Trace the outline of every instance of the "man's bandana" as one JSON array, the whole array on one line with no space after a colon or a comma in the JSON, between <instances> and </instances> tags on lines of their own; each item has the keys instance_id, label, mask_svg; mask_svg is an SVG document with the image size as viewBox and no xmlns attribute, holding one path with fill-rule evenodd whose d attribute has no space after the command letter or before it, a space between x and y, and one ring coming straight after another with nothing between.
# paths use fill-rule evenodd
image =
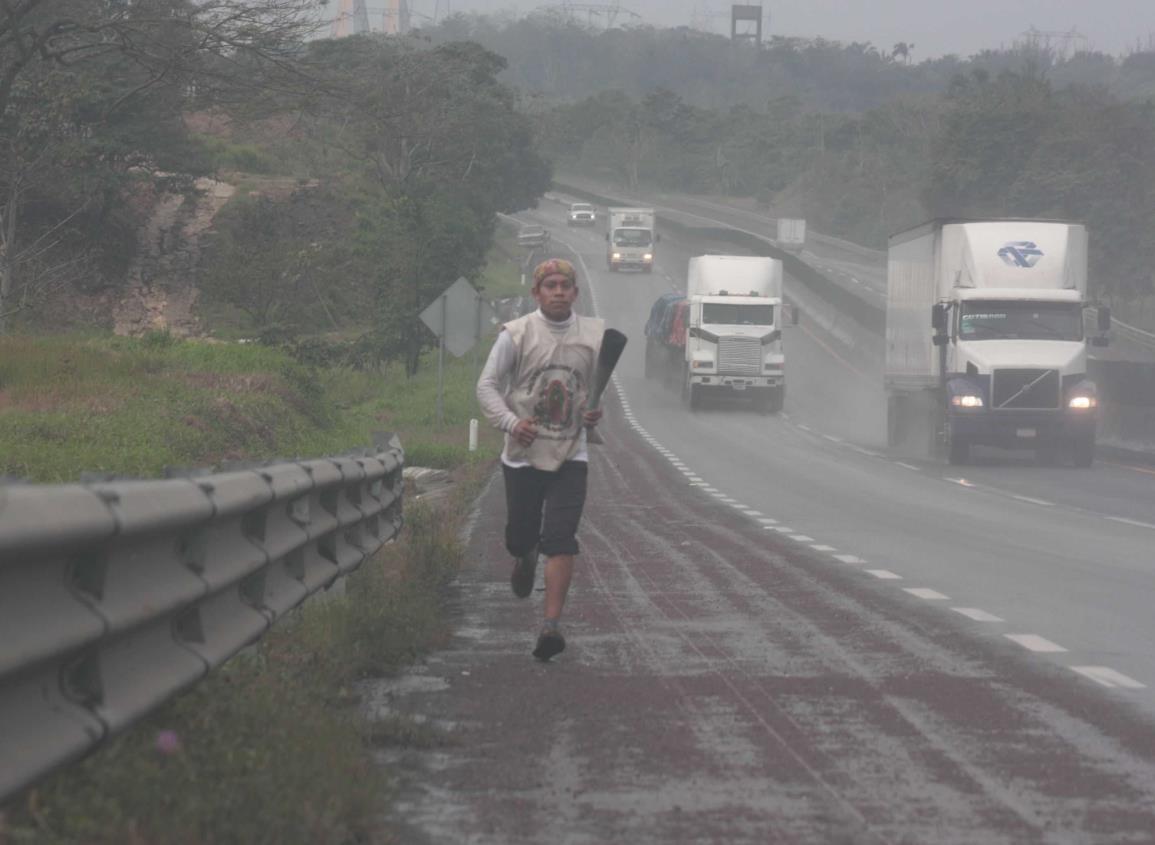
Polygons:
<instances>
[{"instance_id":1,"label":"man's bandana","mask_svg":"<svg viewBox=\"0 0 1155 845\"><path fill-rule=\"evenodd\" d=\"M540 285L543 280L549 276L560 275L569 279L572 283L576 284L577 280L576 270L572 263L563 259L552 258L542 262L535 269L533 275L534 286Z\"/></svg>"}]
</instances>

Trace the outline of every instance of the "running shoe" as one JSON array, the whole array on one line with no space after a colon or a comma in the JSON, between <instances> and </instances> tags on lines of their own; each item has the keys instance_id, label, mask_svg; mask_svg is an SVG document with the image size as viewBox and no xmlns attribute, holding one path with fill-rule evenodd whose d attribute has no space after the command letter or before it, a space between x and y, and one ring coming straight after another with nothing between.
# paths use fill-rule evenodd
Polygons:
<instances>
[{"instance_id":1,"label":"running shoe","mask_svg":"<svg viewBox=\"0 0 1155 845\"><path fill-rule=\"evenodd\" d=\"M566 643L564 637L556 627L548 627L543 629L537 640L536 646L531 654L540 661L545 662L565 650Z\"/></svg>"},{"instance_id":2,"label":"running shoe","mask_svg":"<svg viewBox=\"0 0 1155 845\"><path fill-rule=\"evenodd\" d=\"M516 558L510 581L514 595L520 598L527 598L532 594L535 581L535 576L538 560L538 552L536 547L520 557Z\"/></svg>"}]
</instances>

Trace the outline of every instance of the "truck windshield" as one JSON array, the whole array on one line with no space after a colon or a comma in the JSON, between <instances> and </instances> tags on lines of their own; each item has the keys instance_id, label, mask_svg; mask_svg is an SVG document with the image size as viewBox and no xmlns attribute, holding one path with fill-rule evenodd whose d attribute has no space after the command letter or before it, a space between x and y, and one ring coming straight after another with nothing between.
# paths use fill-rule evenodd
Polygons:
<instances>
[{"instance_id":1,"label":"truck windshield","mask_svg":"<svg viewBox=\"0 0 1155 845\"><path fill-rule=\"evenodd\" d=\"M614 244L618 246L637 246L642 247L651 245L652 239L651 232L647 229L623 228L614 230Z\"/></svg>"},{"instance_id":2,"label":"truck windshield","mask_svg":"<svg viewBox=\"0 0 1155 845\"><path fill-rule=\"evenodd\" d=\"M715 303L703 303L702 310L702 324L723 325L747 325L768 326L773 324L774 314L774 305Z\"/></svg>"},{"instance_id":3,"label":"truck windshield","mask_svg":"<svg viewBox=\"0 0 1155 845\"><path fill-rule=\"evenodd\" d=\"M962 303L959 321L958 338L966 340L1007 339L1038 339L1078 341L1083 339L1082 304L1068 303L1025 301L995 301L969 301Z\"/></svg>"}]
</instances>

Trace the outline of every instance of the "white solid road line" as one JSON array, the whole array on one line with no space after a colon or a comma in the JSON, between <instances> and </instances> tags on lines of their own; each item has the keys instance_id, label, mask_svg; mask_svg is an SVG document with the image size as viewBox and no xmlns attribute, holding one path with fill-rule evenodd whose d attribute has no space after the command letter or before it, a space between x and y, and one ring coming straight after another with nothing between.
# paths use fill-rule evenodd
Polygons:
<instances>
[{"instance_id":1,"label":"white solid road line","mask_svg":"<svg viewBox=\"0 0 1155 845\"><path fill-rule=\"evenodd\" d=\"M1155 524L1148 523L1121 517L1107 516L1106 519L1115 522L1123 524L1155 530Z\"/></svg>"},{"instance_id":2,"label":"white solid road line","mask_svg":"<svg viewBox=\"0 0 1155 845\"><path fill-rule=\"evenodd\" d=\"M1146 685L1108 667L1098 666L1072 666L1071 669L1106 687L1112 688L1145 689Z\"/></svg>"},{"instance_id":3,"label":"white solid road line","mask_svg":"<svg viewBox=\"0 0 1155 845\"><path fill-rule=\"evenodd\" d=\"M902 580L901 576L888 570L878 569L873 569L871 570L864 570L868 573L877 578L884 580Z\"/></svg>"},{"instance_id":4,"label":"white solid road line","mask_svg":"<svg viewBox=\"0 0 1155 845\"><path fill-rule=\"evenodd\" d=\"M1013 498L1020 501L1046 507L1053 507L1054 503L1044 500L1021 495L1013 494Z\"/></svg>"},{"instance_id":5,"label":"white solid road line","mask_svg":"<svg viewBox=\"0 0 1155 845\"><path fill-rule=\"evenodd\" d=\"M984 622L1003 622L1004 620L999 617L977 608L968 608L956 607L950 609L975 621Z\"/></svg>"},{"instance_id":6,"label":"white solid road line","mask_svg":"<svg viewBox=\"0 0 1155 845\"><path fill-rule=\"evenodd\" d=\"M917 466L899 461L896 462L896 464L901 467L914 471L921 471L921 468Z\"/></svg>"},{"instance_id":7,"label":"white solid road line","mask_svg":"<svg viewBox=\"0 0 1155 845\"><path fill-rule=\"evenodd\" d=\"M948 596L929 588L903 588L905 592L922 599L936 601L945 600L949 600Z\"/></svg>"},{"instance_id":8,"label":"white solid road line","mask_svg":"<svg viewBox=\"0 0 1155 845\"><path fill-rule=\"evenodd\" d=\"M1059 653L1066 652L1067 649L1040 636L1032 634L1004 634L1005 637L1015 642L1031 651L1043 653Z\"/></svg>"}]
</instances>

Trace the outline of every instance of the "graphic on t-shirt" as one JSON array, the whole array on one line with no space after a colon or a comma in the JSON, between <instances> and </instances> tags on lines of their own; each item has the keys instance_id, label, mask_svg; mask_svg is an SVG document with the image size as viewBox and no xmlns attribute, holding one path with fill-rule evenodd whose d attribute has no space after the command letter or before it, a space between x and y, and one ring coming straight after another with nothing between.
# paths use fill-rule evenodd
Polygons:
<instances>
[{"instance_id":1,"label":"graphic on t-shirt","mask_svg":"<svg viewBox=\"0 0 1155 845\"><path fill-rule=\"evenodd\" d=\"M572 436L576 418L575 397L582 391L583 383L582 374L571 366L552 364L535 371L527 392L536 399L533 409L533 415L538 427L539 436L550 434Z\"/></svg>"}]
</instances>

